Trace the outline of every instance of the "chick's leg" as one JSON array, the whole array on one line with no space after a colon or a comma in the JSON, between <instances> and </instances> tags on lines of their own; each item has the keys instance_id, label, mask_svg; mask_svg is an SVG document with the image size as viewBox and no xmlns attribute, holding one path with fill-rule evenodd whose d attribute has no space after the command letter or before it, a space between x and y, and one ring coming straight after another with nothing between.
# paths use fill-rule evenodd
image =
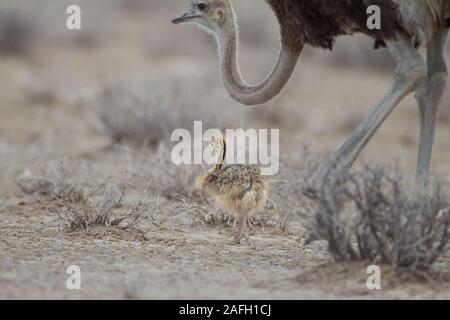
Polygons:
<instances>
[{"instance_id":1,"label":"chick's leg","mask_svg":"<svg viewBox=\"0 0 450 320\"><path fill-rule=\"evenodd\" d=\"M246 220L244 216L240 216L239 219L237 231L235 235L233 243L238 244L240 244L240 241L242 237L242 233L244 226L245 222L244 221Z\"/></svg>"},{"instance_id":2,"label":"chick's leg","mask_svg":"<svg viewBox=\"0 0 450 320\"><path fill-rule=\"evenodd\" d=\"M241 237L244 237L248 243L252 248L255 248L255 246L252 239L251 238L248 234L247 231L247 226L248 216L247 214L243 216L243 226L241 232Z\"/></svg>"}]
</instances>

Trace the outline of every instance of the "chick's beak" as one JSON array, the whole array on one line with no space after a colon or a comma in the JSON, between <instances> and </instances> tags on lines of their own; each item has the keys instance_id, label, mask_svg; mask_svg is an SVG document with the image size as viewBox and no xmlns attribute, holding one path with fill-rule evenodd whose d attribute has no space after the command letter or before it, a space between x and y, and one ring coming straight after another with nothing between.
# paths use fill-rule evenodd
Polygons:
<instances>
[{"instance_id":1,"label":"chick's beak","mask_svg":"<svg viewBox=\"0 0 450 320\"><path fill-rule=\"evenodd\" d=\"M172 23L177 24L179 24L191 21L191 20L201 17L193 12L188 12L183 15L179 17L172 20Z\"/></svg>"}]
</instances>

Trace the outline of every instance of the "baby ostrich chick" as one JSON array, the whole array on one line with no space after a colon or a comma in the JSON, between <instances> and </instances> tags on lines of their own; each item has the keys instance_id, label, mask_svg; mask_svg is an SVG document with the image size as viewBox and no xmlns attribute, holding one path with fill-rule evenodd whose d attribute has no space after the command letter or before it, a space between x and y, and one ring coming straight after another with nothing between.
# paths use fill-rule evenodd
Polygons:
<instances>
[{"instance_id":1,"label":"baby ostrich chick","mask_svg":"<svg viewBox=\"0 0 450 320\"><path fill-rule=\"evenodd\" d=\"M197 180L197 185L202 189L213 195L218 205L227 210L239 218L238 229L234 239L233 243L240 244L242 236L253 245L246 231L248 218L254 215L257 211L265 206L267 199L267 188L265 184L259 167L250 165L224 165L226 156L226 142L223 138L212 142L214 148L219 154L217 162L209 172L201 176Z\"/></svg>"}]
</instances>

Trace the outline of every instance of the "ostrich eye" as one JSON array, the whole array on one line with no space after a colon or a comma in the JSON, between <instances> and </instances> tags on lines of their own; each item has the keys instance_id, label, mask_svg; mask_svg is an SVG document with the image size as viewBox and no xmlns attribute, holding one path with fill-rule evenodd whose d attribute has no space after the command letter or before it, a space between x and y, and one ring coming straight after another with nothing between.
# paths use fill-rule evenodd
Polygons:
<instances>
[{"instance_id":1,"label":"ostrich eye","mask_svg":"<svg viewBox=\"0 0 450 320\"><path fill-rule=\"evenodd\" d=\"M199 3L198 5L197 3L197 9L202 12L206 11L207 7L207 4L203 3Z\"/></svg>"}]
</instances>

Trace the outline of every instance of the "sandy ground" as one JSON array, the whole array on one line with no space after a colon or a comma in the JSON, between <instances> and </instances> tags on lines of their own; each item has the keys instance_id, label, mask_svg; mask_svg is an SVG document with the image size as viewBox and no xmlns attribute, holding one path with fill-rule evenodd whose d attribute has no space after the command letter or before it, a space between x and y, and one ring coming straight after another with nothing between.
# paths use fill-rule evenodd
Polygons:
<instances>
[{"instance_id":1,"label":"sandy ground","mask_svg":"<svg viewBox=\"0 0 450 320\"><path fill-rule=\"evenodd\" d=\"M170 71L174 76L208 68L215 69L217 62L214 55L200 61L191 56L148 58L148 53L132 47L134 40L131 36L127 41L102 46L94 51L88 48L77 50L57 46L51 47L37 45L31 58L15 57L1 57L0 65L0 298L5 299L110 299L114 298L149 299L400 299L450 299L450 284L447 280L450 268L450 255L440 257L433 271L443 273L443 280L432 285L428 282L402 278L389 268L382 268L382 290L371 291L366 288L366 264L335 264L328 254L325 243L316 243L308 247L301 245L301 233L304 227L299 221L294 221L284 233L275 227L253 227L251 231L256 247L230 245L233 229L226 224L194 225L173 219L163 227L151 226L146 242L126 233L113 233L102 237L102 229L70 233L54 228L41 228L55 217L47 210L45 198L37 195L25 195L17 185L17 179L26 170L37 172L50 161L57 161L62 155L89 168L78 174L100 180L109 176L120 176L126 166L126 157L121 148L109 148L109 138L95 128L91 106L77 103L78 96L89 95L89 89L98 85L100 72L105 83L144 75ZM364 114L371 108L389 84L390 75L382 72L334 66L326 62L330 55L313 53L306 57L282 97L271 103L270 108L289 105L286 120L293 112L300 123L281 128L283 152L290 154L299 152L301 143L308 142L314 150L328 152L337 148ZM418 135L418 113L413 98L408 98L391 116L364 153L362 159L393 165L397 162L410 174L414 172ZM439 126L432 170L443 177L450 176L450 123L442 121ZM82 273L82 289L74 292L66 288L66 268L70 265L79 265ZM36 102L30 96L29 79L44 93L49 86L57 95L56 102ZM248 50L242 57L244 62L253 59ZM129 22L127 32L133 34L133 23ZM235 106L223 92L224 101ZM257 79L257 71L249 76Z\"/></svg>"}]
</instances>

